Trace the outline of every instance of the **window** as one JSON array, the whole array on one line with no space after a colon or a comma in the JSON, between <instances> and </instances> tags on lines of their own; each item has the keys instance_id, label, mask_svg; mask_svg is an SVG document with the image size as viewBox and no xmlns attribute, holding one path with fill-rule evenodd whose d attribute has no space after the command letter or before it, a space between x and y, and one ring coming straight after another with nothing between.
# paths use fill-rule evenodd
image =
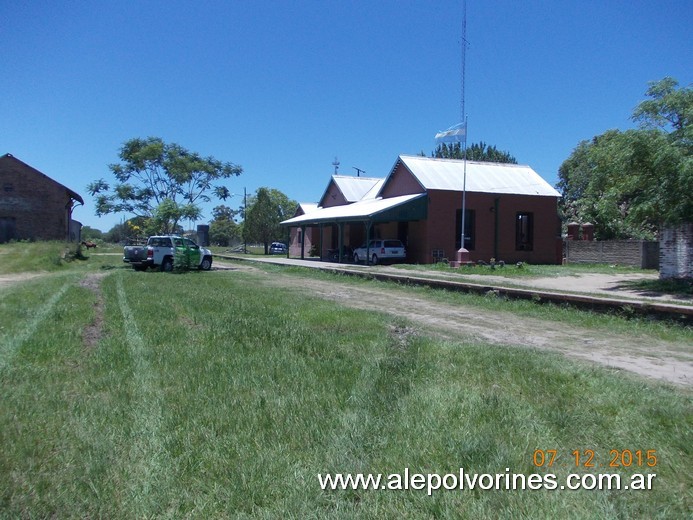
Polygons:
<instances>
[{"instance_id":1,"label":"window","mask_svg":"<svg viewBox=\"0 0 693 520\"><path fill-rule=\"evenodd\" d=\"M517 213L516 218L516 250L521 251L533 251L533 213Z\"/></svg>"},{"instance_id":2,"label":"window","mask_svg":"<svg viewBox=\"0 0 693 520\"><path fill-rule=\"evenodd\" d=\"M475 247L475 211L467 209L465 211L465 249L472 251ZM459 250L461 246L461 218L462 214L461 209L456 211L455 241L455 247Z\"/></svg>"}]
</instances>

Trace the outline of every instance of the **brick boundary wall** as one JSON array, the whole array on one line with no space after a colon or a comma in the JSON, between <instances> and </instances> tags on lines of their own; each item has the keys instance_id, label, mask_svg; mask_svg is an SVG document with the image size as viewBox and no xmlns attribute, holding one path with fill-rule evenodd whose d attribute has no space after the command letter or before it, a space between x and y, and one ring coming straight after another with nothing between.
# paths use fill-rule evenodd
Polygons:
<instances>
[{"instance_id":1,"label":"brick boundary wall","mask_svg":"<svg viewBox=\"0 0 693 520\"><path fill-rule=\"evenodd\" d=\"M637 240L591 241L585 241L565 240L566 263L602 263L622 265L645 269L659 269L659 264L660 247L658 242Z\"/></svg>"},{"instance_id":2,"label":"brick boundary wall","mask_svg":"<svg viewBox=\"0 0 693 520\"><path fill-rule=\"evenodd\" d=\"M693 222L675 227L662 229L660 236L660 278L684 278L693 279Z\"/></svg>"}]
</instances>

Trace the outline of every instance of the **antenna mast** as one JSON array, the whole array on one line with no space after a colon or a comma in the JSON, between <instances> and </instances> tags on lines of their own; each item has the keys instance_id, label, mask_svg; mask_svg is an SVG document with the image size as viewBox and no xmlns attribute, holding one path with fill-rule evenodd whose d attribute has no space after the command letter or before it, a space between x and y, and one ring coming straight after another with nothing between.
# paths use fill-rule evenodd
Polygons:
<instances>
[{"instance_id":1,"label":"antenna mast","mask_svg":"<svg viewBox=\"0 0 693 520\"><path fill-rule=\"evenodd\" d=\"M460 122L466 123L465 100L465 79L466 57L466 48L468 43L466 37L466 0L463 0L463 13L462 36L462 45L461 68L461 113Z\"/></svg>"},{"instance_id":2,"label":"antenna mast","mask_svg":"<svg viewBox=\"0 0 693 520\"><path fill-rule=\"evenodd\" d=\"M336 155L335 158L332 164L334 167L334 174L337 175L339 166L340 166L340 163Z\"/></svg>"}]
</instances>

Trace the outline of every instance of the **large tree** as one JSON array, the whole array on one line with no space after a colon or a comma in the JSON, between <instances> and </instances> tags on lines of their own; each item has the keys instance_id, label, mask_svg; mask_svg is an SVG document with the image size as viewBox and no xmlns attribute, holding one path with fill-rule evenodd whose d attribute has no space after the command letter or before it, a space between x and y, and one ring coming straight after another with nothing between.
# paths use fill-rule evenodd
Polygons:
<instances>
[{"instance_id":1,"label":"large tree","mask_svg":"<svg viewBox=\"0 0 693 520\"><path fill-rule=\"evenodd\" d=\"M297 206L297 202L289 198L279 190L263 187L258 189L256 193L249 202L243 229L243 234L246 241L251 242L258 242L264 245L265 254L269 254L269 246L272 241L280 241L283 237L283 231L280 225L281 221L291 218Z\"/></svg>"},{"instance_id":2,"label":"large tree","mask_svg":"<svg viewBox=\"0 0 693 520\"><path fill-rule=\"evenodd\" d=\"M467 148L466 158L471 161L506 163L517 164L517 160L508 152L499 150L494 146L490 146L483 142L473 144ZM432 154L432 157L441 158L464 159L464 151L460 143L451 143L449 144L441 143Z\"/></svg>"},{"instance_id":3,"label":"large tree","mask_svg":"<svg viewBox=\"0 0 693 520\"><path fill-rule=\"evenodd\" d=\"M127 213L148 219L154 231L166 233L176 229L180 220L194 220L201 217L201 203L210 201L212 196L225 201L231 194L226 186L219 184L221 180L240 175L242 168L229 162L224 163L212 157L203 157L174 143L166 143L160 138L151 137L144 139L136 138L125 142L119 152L121 163L108 165L116 180L113 186L102 178L86 186L89 193L96 198L96 216L114 213Z\"/></svg>"},{"instance_id":4,"label":"large tree","mask_svg":"<svg viewBox=\"0 0 693 520\"><path fill-rule=\"evenodd\" d=\"M650 85L646 95L652 98L642 102L633 112L633 120L640 123L640 128L626 131L611 130L590 140L579 143L571 155L560 167L558 187L564 195L561 203L564 219L594 223L597 237L601 239L630 238L654 238L661 226L678 224L693 221L693 159L691 155L691 132L690 121L693 114L693 92L690 87L677 89L678 83L670 77Z\"/></svg>"},{"instance_id":5,"label":"large tree","mask_svg":"<svg viewBox=\"0 0 693 520\"><path fill-rule=\"evenodd\" d=\"M241 226L235 222L235 217L241 212L238 210L234 210L229 207L221 204L213 209L213 219L210 223L210 241L215 244L222 246L228 246L241 239Z\"/></svg>"}]
</instances>

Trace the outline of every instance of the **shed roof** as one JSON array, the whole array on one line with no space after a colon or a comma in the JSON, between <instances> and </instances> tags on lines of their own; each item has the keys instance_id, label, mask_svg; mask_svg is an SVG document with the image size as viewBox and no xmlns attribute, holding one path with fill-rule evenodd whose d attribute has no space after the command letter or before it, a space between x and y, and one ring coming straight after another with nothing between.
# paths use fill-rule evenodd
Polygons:
<instances>
[{"instance_id":1,"label":"shed roof","mask_svg":"<svg viewBox=\"0 0 693 520\"><path fill-rule=\"evenodd\" d=\"M527 165L521 165L470 161L466 161L466 191L471 192L502 194L511 194L560 197L560 193L545 181L540 175ZM414 176L425 190L463 191L465 161L450 159L429 158L421 156L400 155L392 170L391 176L399 164L403 164Z\"/></svg>"},{"instance_id":2,"label":"shed roof","mask_svg":"<svg viewBox=\"0 0 693 520\"><path fill-rule=\"evenodd\" d=\"M378 215L400 206L404 205L418 199L426 200L426 194L419 193L388 198L377 198L367 199L351 204L320 208L315 211L283 221L281 225L287 226L308 225L328 222L345 221L367 221Z\"/></svg>"}]
</instances>

